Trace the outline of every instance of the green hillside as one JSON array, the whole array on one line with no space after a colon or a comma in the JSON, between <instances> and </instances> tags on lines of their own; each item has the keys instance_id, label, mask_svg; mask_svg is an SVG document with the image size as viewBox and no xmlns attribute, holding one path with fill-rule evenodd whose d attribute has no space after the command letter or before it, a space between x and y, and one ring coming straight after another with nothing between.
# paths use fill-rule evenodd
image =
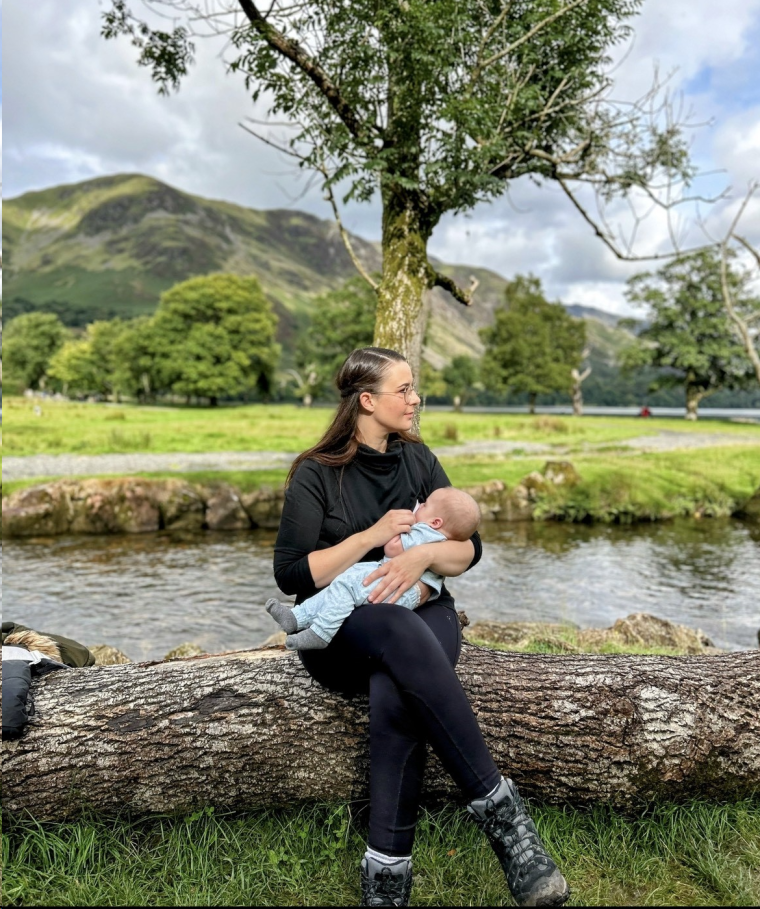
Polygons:
<instances>
[{"instance_id":1,"label":"green hillside","mask_svg":"<svg viewBox=\"0 0 760 909\"><path fill-rule=\"evenodd\" d=\"M177 282L196 275L222 270L257 276L280 319L278 338L290 352L294 336L306 323L315 297L341 284L356 273L334 223L292 210L257 211L230 203L203 199L140 174L123 174L31 192L3 203L4 291L5 319L27 310L55 311L66 324L80 327L98 318L129 317L154 312L160 294ZM423 355L434 367L441 368L455 355L481 356L483 348L477 330L492 323L494 310L503 300L505 280L491 270L436 262L436 267L467 287L474 275L479 282L473 307L465 308L440 289L433 291L428 341ZM578 307L587 319L593 362L613 366L616 352L631 339L629 334L613 327L610 315ZM353 236L354 249L370 271L379 271L382 259L378 245Z\"/></svg>"}]
</instances>

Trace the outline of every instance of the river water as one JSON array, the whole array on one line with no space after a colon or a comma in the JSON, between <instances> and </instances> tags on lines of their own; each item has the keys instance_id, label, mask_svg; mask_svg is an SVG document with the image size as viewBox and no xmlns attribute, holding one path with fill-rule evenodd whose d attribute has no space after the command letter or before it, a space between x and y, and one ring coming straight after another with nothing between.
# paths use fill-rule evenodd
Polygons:
<instances>
[{"instance_id":1,"label":"river water","mask_svg":"<svg viewBox=\"0 0 760 909\"><path fill-rule=\"evenodd\" d=\"M756 647L760 616L760 530L733 520L708 520L617 527L538 523L486 525L483 561L473 570L448 585L470 619L568 621L584 627L604 627L631 613L642 611L705 630L717 646L733 649ZM43 630L68 635L88 644L111 643L135 660L159 659L181 642L190 641L211 652L256 646L277 628L262 607L268 597L279 595L271 573L274 532L255 531L238 533L156 534L101 537L76 536L4 542L3 547L3 618Z\"/></svg>"}]
</instances>

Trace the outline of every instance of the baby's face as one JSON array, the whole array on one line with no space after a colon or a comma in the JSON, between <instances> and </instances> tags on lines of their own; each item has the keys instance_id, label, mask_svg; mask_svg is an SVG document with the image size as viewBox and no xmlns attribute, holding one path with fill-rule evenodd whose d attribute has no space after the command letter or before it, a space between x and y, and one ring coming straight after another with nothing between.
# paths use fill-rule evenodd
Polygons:
<instances>
[{"instance_id":1,"label":"baby's face","mask_svg":"<svg viewBox=\"0 0 760 909\"><path fill-rule=\"evenodd\" d=\"M415 513L415 523L430 523L433 519L442 517L437 503L440 498L436 489L428 498L425 502L420 505Z\"/></svg>"}]
</instances>

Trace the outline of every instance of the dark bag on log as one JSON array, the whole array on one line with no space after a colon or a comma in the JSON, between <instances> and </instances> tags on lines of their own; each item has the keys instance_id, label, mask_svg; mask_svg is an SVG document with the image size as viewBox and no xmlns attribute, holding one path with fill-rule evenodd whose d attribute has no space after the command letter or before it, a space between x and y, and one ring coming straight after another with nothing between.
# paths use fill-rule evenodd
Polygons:
<instances>
[{"instance_id":1,"label":"dark bag on log","mask_svg":"<svg viewBox=\"0 0 760 909\"><path fill-rule=\"evenodd\" d=\"M2 666L2 739L14 738L20 735L34 711L33 701L30 691L32 677L30 664L23 660L13 659L4 659Z\"/></svg>"},{"instance_id":2,"label":"dark bag on log","mask_svg":"<svg viewBox=\"0 0 760 909\"><path fill-rule=\"evenodd\" d=\"M94 665L95 658L87 648L77 642L59 635L51 635L38 632L13 622L3 622L2 627L2 734L4 739L19 737L34 714L34 703L31 691L32 679L52 671L74 667Z\"/></svg>"}]
</instances>

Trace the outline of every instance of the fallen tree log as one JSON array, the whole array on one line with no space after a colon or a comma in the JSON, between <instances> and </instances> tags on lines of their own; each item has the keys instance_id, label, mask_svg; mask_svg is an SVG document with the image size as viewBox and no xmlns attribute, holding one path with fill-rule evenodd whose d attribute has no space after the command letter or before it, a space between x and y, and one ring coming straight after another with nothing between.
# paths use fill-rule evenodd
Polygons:
<instances>
[{"instance_id":1,"label":"fallen tree log","mask_svg":"<svg viewBox=\"0 0 760 909\"><path fill-rule=\"evenodd\" d=\"M141 813L191 810L205 805L239 809L366 797L368 772L366 699L348 699L324 689L310 678L295 656L278 649L194 657L183 660L78 669L49 674L35 688L36 717L20 740L2 743L2 809L46 819L72 818L85 807L108 813L127 809ZM500 769L517 780L525 794L545 801L580 805L603 801L622 808L656 798L678 799L693 796L726 799L754 793L760 780L760 651L748 651L720 656L656 657L610 655L544 655L500 652L465 644L458 670ZM426 793L429 799L458 799L455 787L435 759L428 767Z\"/></svg>"}]
</instances>

